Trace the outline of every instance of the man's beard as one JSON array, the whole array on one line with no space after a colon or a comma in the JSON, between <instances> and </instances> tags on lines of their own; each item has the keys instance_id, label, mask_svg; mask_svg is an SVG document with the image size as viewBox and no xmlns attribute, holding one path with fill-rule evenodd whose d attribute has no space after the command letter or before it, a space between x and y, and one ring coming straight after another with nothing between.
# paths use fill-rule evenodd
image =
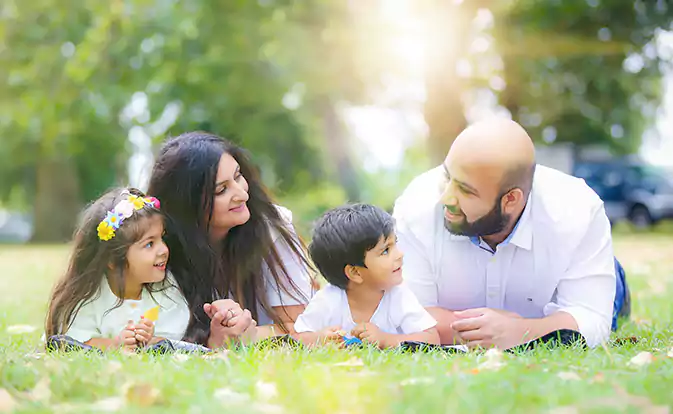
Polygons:
<instances>
[{"instance_id":1,"label":"man's beard","mask_svg":"<svg viewBox=\"0 0 673 414\"><path fill-rule=\"evenodd\" d=\"M510 214L503 214L498 198L498 200L492 209L488 213L472 223L467 222L467 220L463 213L463 220L459 222L451 222L445 218L444 221L446 229L451 233L458 236L479 237L492 235L500 232L504 230L510 220Z\"/></svg>"}]
</instances>

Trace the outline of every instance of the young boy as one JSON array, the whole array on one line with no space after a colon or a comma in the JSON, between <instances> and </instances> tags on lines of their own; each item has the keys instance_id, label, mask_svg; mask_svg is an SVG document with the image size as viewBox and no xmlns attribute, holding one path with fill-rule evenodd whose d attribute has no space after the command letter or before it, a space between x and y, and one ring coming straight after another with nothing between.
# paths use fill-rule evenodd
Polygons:
<instances>
[{"instance_id":1,"label":"young boy","mask_svg":"<svg viewBox=\"0 0 673 414\"><path fill-rule=\"evenodd\" d=\"M298 318L294 327L300 338L306 342L336 341L340 339L340 331L345 331L365 342L376 344L381 348L395 347L404 341L415 341L438 344L439 338L434 318L421 306L412 292L402 285L402 265L403 253L397 248L393 218L380 208L365 204L356 204L336 208L327 212L316 225L309 251L312 260L329 284L314 296L305 310Z\"/></svg>"}]
</instances>

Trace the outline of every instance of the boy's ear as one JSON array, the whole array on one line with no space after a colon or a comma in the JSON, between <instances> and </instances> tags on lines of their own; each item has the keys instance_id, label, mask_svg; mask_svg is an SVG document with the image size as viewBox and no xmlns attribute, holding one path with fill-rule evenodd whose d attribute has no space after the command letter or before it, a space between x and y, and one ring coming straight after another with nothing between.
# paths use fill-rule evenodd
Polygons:
<instances>
[{"instance_id":1,"label":"boy's ear","mask_svg":"<svg viewBox=\"0 0 673 414\"><path fill-rule=\"evenodd\" d=\"M349 265L347 265L344 269L345 274L350 281L356 284L359 284L363 282L363 279L357 266Z\"/></svg>"}]
</instances>

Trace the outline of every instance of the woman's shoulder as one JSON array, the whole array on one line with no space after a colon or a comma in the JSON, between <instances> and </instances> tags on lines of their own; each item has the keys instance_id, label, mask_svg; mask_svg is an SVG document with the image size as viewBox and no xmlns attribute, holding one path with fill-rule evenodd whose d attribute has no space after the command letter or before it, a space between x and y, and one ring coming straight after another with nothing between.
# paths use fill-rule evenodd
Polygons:
<instances>
[{"instance_id":1,"label":"woman's shoulder","mask_svg":"<svg viewBox=\"0 0 673 414\"><path fill-rule=\"evenodd\" d=\"M293 220L293 216L291 210L283 206L274 204L274 206L279 214L280 217L283 222L284 226L290 231L294 232L292 220ZM276 241L280 235L279 231L274 226L270 226L271 234L273 240Z\"/></svg>"}]
</instances>

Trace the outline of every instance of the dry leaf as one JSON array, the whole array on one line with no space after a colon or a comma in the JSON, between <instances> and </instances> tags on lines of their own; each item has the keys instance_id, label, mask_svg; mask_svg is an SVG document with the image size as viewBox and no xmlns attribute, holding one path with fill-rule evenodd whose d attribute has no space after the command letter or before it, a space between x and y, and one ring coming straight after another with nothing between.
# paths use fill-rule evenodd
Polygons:
<instances>
[{"instance_id":1,"label":"dry leaf","mask_svg":"<svg viewBox=\"0 0 673 414\"><path fill-rule=\"evenodd\" d=\"M228 356L229 351L227 350L223 350L214 353L208 354L203 355L202 358L206 360L223 360L229 362L229 354Z\"/></svg>"},{"instance_id":2,"label":"dry leaf","mask_svg":"<svg viewBox=\"0 0 673 414\"><path fill-rule=\"evenodd\" d=\"M484 356L486 359L486 361L480 364L478 368L480 370L487 370L496 371L503 367L505 364L502 360L503 352L495 348L492 348L485 352Z\"/></svg>"},{"instance_id":3,"label":"dry leaf","mask_svg":"<svg viewBox=\"0 0 673 414\"><path fill-rule=\"evenodd\" d=\"M638 367L648 365L654 361L654 356L649 352L645 351L641 352L635 356L629 361L628 365Z\"/></svg>"},{"instance_id":4,"label":"dry leaf","mask_svg":"<svg viewBox=\"0 0 673 414\"><path fill-rule=\"evenodd\" d=\"M46 353L42 352L34 352L25 355L26 358L39 360L45 357L46 355Z\"/></svg>"},{"instance_id":5,"label":"dry leaf","mask_svg":"<svg viewBox=\"0 0 673 414\"><path fill-rule=\"evenodd\" d=\"M592 380L594 382L598 383L602 383L605 381L605 377L603 373L597 373Z\"/></svg>"},{"instance_id":6,"label":"dry leaf","mask_svg":"<svg viewBox=\"0 0 673 414\"><path fill-rule=\"evenodd\" d=\"M261 403L255 403L253 406L255 410L261 413L270 414L280 414L284 412L284 408L281 406L273 404Z\"/></svg>"},{"instance_id":7,"label":"dry leaf","mask_svg":"<svg viewBox=\"0 0 673 414\"><path fill-rule=\"evenodd\" d=\"M579 414L579 410L575 407L571 406L566 406L562 407L558 407L550 410L548 414Z\"/></svg>"},{"instance_id":8,"label":"dry leaf","mask_svg":"<svg viewBox=\"0 0 673 414\"><path fill-rule=\"evenodd\" d=\"M365 366L363 362L360 358L356 357L352 357L352 358L346 361L341 362L333 364L333 366L346 367L360 367Z\"/></svg>"},{"instance_id":9,"label":"dry leaf","mask_svg":"<svg viewBox=\"0 0 673 414\"><path fill-rule=\"evenodd\" d=\"M427 377L421 377L419 378L409 378L404 380L400 382L400 386L404 386L422 384L432 384L435 382L433 378Z\"/></svg>"},{"instance_id":10,"label":"dry leaf","mask_svg":"<svg viewBox=\"0 0 673 414\"><path fill-rule=\"evenodd\" d=\"M118 361L110 360L112 361L109 361L105 370L107 374L114 374L122 370L122 364Z\"/></svg>"},{"instance_id":11,"label":"dry leaf","mask_svg":"<svg viewBox=\"0 0 673 414\"><path fill-rule=\"evenodd\" d=\"M172 358L175 361L179 363L183 363L191 359L191 355L190 354L180 353L175 353Z\"/></svg>"},{"instance_id":12,"label":"dry leaf","mask_svg":"<svg viewBox=\"0 0 673 414\"><path fill-rule=\"evenodd\" d=\"M228 388L219 388L214 393L214 397L221 402L226 405L233 404L238 404L246 402L250 400L249 395L237 392L232 390Z\"/></svg>"},{"instance_id":13,"label":"dry leaf","mask_svg":"<svg viewBox=\"0 0 673 414\"><path fill-rule=\"evenodd\" d=\"M48 403L51 398L50 382L49 378L46 377L39 380L33 389L29 394L29 398L35 401L43 402L44 403Z\"/></svg>"},{"instance_id":14,"label":"dry leaf","mask_svg":"<svg viewBox=\"0 0 673 414\"><path fill-rule=\"evenodd\" d=\"M278 396L278 392L275 383L271 383L260 381L256 382L256 390L257 396L265 400L270 400Z\"/></svg>"},{"instance_id":15,"label":"dry leaf","mask_svg":"<svg viewBox=\"0 0 673 414\"><path fill-rule=\"evenodd\" d=\"M118 397L111 397L104 399L100 400L92 404L90 407L93 412L114 412L119 411L125 406L125 402L122 398Z\"/></svg>"},{"instance_id":16,"label":"dry leaf","mask_svg":"<svg viewBox=\"0 0 673 414\"><path fill-rule=\"evenodd\" d=\"M0 412L7 413L12 412L16 408L17 404L11 394L4 389L0 388Z\"/></svg>"},{"instance_id":17,"label":"dry leaf","mask_svg":"<svg viewBox=\"0 0 673 414\"><path fill-rule=\"evenodd\" d=\"M158 402L160 395L160 391L152 385L147 383L128 383L123 386L122 389L127 402L132 405L143 406L145 407L153 405Z\"/></svg>"},{"instance_id":18,"label":"dry leaf","mask_svg":"<svg viewBox=\"0 0 673 414\"><path fill-rule=\"evenodd\" d=\"M577 373L573 372L560 372L559 374L558 372L558 377L563 380L570 381L574 381L581 380L580 376Z\"/></svg>"},{"instance_id":19,"label":"dry leaf","mask_svg":"<svg viewBox=\"0 0 673 414\"><path fill-rule=\"evenodd\" d=\"M27 325L11 325L13 326L8 326L6 330L8 334L26 334L31 333L37 330L37 328L33 326Z\"/></svg>"}]
</instances>

